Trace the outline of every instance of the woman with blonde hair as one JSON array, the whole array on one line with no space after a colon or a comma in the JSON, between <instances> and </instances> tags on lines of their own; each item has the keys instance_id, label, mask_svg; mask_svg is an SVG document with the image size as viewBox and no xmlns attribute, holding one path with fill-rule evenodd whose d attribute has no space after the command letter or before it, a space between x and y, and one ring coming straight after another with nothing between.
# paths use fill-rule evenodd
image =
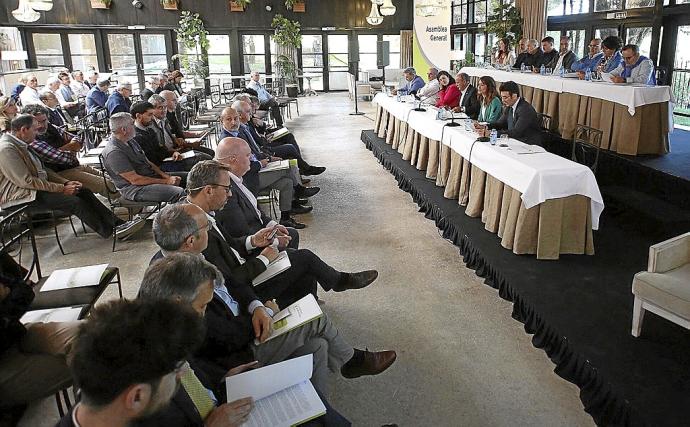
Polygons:
<instances>
[{"instance_id":1,"label":"woman with blonde hair","mask_svg":"<svg viewBox=\"0 0 690 427\"><path fill-rule=\"evenodd\" d=\"M0 133L4 133L8 131L10 127L10 123L17 114L18 109L17 108L15 99L9 96L2 96L0 99Z\"/></svg>"}]
</instances>

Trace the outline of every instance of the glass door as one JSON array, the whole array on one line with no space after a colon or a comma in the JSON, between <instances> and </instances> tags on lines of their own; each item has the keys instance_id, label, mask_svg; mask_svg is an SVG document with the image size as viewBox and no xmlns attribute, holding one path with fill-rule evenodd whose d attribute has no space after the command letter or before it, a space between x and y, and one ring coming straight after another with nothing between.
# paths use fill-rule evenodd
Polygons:
<instances>
[{"instance_id":1,"label":"glass door","mask_svg":"<svg viewBox=\"0 0 690 427\"><path fill-rule=\"evenodd\" d=\"M328 90L348 90L348 72L349 46L348 35L334 34L329 34L327 39L328 45Z\"/></svg>"},{"instance_id":2,"label":"glass door","mask_svg":"<svg viewBox=\"0 0 690 427\"><path fill-rule=\"evenodd\" d=\"M311 89L321 91L324 89L323 78L324 65L323 54L323 35L314 35L304 34L302 37L301 56L302 72L306 77L304 83L306 91L310 85Z\"/></svg>"},{"instance_id":3,"label":"glass door","mask_svg":"<svg viewBox=\"0 0 690 427\"><path fill-rule=\"evenodd\" d=\"M126 81L132 83L135 95L144 87L144 83L147 76L156 74L165 69L169 69L168 56L168 42L165 34L147 33L133 33L107 32L106 37L106 65L108 72L118 73L113 78L118 81Z\"/></svg>"}]
</instances>

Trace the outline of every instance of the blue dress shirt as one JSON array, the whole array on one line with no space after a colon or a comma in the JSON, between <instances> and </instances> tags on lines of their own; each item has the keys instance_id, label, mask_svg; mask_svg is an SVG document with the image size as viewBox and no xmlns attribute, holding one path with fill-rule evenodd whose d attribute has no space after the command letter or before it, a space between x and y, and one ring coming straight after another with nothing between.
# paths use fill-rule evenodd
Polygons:
<instances>
[{"instance_id":1,"label":"blue dress shirt","mask_svg":"<svg viewBox=\"0 0 690 427\"><path fill-rule=\"evenodd\" d=\"M587 56L575 62L571 65L571 69L573 72L591 70L589 71L594 71L601 61L604 55L602 52L601 52L591 57Z\"/></svg>"}]
</instances>

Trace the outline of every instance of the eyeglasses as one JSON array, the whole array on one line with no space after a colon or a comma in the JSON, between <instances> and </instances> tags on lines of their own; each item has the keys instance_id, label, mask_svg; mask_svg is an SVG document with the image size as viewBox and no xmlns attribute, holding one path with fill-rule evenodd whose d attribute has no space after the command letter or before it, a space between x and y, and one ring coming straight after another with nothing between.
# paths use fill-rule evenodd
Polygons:
<instances>
[{"instance_id":1,"label":"eyeglasses","mask_svg":"<svg viewBox=\"0 0 690 427\"><path fill-rule=\"evenodd\" d=\"M186 241L189 237L197 235L197 233L205 229L208 233L209 232L213 229L213 223L209 220L207 220L207 224L204 226L199 227L195 229L192 233L186 236L184 240Z\"/></svg>"},{"instance_id":2,"label":"eyeglasses","mask_svg":"<svg viewBox=\"0 0 690 427\"><path fill-rule=\"evenodd\" d=\"M214 184L209 184L219 187L223 187L225 190L226 194L232 193L231 192L231 187L230 185Z\"/></svg>"}]
</instances>

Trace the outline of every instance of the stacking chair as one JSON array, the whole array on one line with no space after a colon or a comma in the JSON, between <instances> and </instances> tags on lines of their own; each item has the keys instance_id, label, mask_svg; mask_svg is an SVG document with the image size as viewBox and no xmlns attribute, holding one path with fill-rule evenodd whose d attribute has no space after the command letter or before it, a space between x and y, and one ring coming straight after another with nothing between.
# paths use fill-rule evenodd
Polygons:
<instances>
[{"instance_id":1,"label":"stacking chair","mask_svg":"<svg viewBox=\"0 0 690 427\"><path fill-rule=\"evenodd\" d=\"M551 132L552 128L551 129L552 120L551 116L541 113L537 113L537 117L543 131Z\"/></svg>"},{"instance_id":2,"label":"stacking chair","mask_svg":"<svg viewBox=\"0 0 690 427\"><path fill-rule=\"evenodd\" d=\"M55 238L62 256L66 254L62 245L57 227L60 219L68 218L69 222L75 237L78 237L78 235L72 219L72 216L62 211L50 209L44 209L33 207L29 203L27 212L28 216L28 221L32 222L32 226L38 223L49 222L52 226ZM82 228L85 234L87 232L82 221Z\"/></svg>"},{"instance_id":3,"label":"stacking chair","mask_svg":"<svg viewBox=\"0 0 690 427\"><path fill-rule=\"evenodd\" d=\"M578 124L573 138L572 145L571 159L576 162L580 163L587 166L595 173L598 165L598 161L600 152L603 133L602 131L585 125Z\"/></svg>"},{"instance_id":4,"label":"stacking chair","mask_svg":"<svg viewBox=\"0 0 690 427\"><path fill-rule=\"evenodd\" d=\"M140 202L128 200L122 197L115 199L111 196L116 192L110 190L108 184L107 175L103 166L103 159L102 155L99 155L99 161L103 175L104 184L108 190L107 199L114 223L117 217L116 213L116 209L126 209L128 213L127 220L132 220L134 216L134 211L141 211L145 208L150 207L156 207L155 212L159 211L162 205L162 202ZM114 253L116 245L117 239L115 233L116 227L114 224L112 232L112 250Z\"/></svg>"}]
</instances>

